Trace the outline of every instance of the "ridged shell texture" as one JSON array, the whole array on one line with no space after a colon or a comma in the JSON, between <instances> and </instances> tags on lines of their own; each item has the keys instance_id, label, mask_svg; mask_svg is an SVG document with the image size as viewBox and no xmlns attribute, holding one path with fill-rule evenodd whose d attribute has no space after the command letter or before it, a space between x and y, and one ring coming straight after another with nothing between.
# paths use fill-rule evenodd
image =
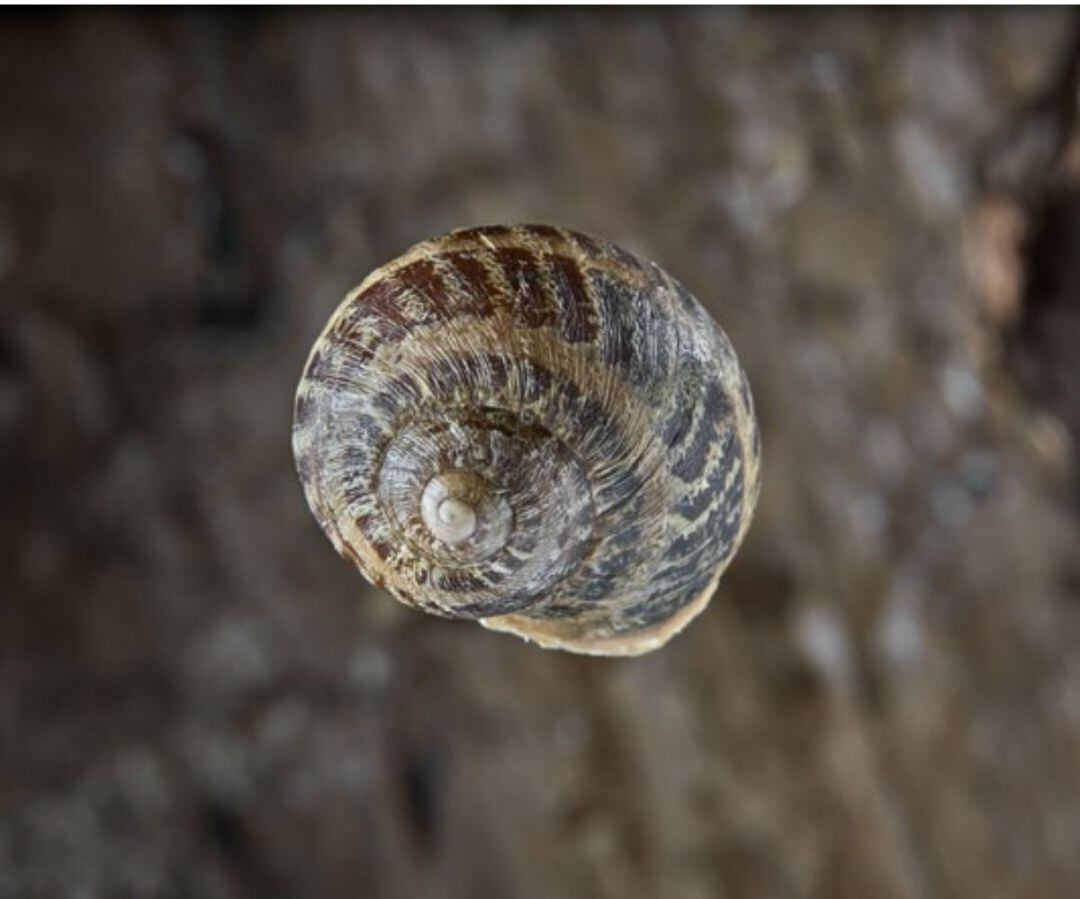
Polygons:
<instances>
[{"instance_id":1,"label":"ridged shell texture","mask_svg":"<svg viewBox=\"0 0 1080 899\"><path fill-rule=\"evenodd\" d=\"M534 226L468 228L420 244L370 275L337 309L311 351L296 396L293 445L299 474L313 514L340 554L401 602L438 615L472 619L550 647L597 655L632 655L658 648L703 609L746 531L758 496L760 447L748 382L728 339L693 297L661 269L603 240L561 228Z\"/></svg>"}]
</instances>

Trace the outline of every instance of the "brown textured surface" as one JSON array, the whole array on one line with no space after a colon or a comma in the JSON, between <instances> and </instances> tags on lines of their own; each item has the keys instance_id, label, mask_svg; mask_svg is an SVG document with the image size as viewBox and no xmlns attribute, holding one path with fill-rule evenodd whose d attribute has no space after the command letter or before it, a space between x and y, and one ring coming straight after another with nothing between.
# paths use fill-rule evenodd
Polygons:
<instances>
[{"instance_id":1,"label":"brown textured surface","mask_svg":"<svg viewBox=\"0 0 1080 899\"><path fill-rule=\"evenodd\" d=\"M1072 135L1071 18L1058 13L640 13L88 16L0 22L0 896L465 897L1072 899L1080 892L1080 589L1076 465L1078 149ZM560 221L661 261L722 320L753 383L767 476L754 526L708 610L667 649L637 660L594 660L544 652L471 625L413 613L364 590L313 524L294 476L287 435L297 371L336 302L365 273L415 241L467 222Z\"/></svg>"},{"instance_id":2,"label":"brown textured surface","mask_svg":"<svg viewBox=\"0 0 1080 899\"><path fill-rule=\"evenodd\" d=\"M748 382L728 339L694 298L661 269L601 239L546 224L467 228L423 242L372 273L337 308L313 346L297 390L292 437L294 455L309 507L334 546L372 582L407 605L448 617L473 618L546 647L598 655L635 655L657 649L702 611L748 529L760 490L760 444ZM432 484L456 482L478 526L452 546L435 537L424 516L421 498Z\"/></svg>"}]
</instances>

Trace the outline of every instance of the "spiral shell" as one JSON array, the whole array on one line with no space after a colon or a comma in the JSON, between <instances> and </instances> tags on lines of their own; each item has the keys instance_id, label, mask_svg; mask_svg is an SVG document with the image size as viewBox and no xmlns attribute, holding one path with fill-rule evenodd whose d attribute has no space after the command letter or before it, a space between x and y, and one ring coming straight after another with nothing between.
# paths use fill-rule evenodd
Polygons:
<instances>
[{"instance_id":1,"label":"spiral shell","mask_svg":"<svg viewBox=\"0 0 1080 899\"><path fill-rule=\"evenodd\" d=\"M534 226L468 228L419 244L370 276L341 303L312 349L296 397L293 446L300 478L313 514L340 554L402 602L441 616L477 619L489 629L510 632L548 647L599 655L634 655L659 647L703 609L747 530L759 491L760 444L747 379L726 336L685 289L659 268L599 239L564 229Z\"/></svg>"}]
</instances>

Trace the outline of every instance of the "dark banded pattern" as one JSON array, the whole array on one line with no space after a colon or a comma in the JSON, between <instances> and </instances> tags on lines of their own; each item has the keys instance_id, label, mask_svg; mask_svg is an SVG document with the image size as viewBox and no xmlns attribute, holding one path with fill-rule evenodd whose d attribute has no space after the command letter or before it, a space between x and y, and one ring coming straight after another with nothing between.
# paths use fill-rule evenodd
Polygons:
<instances>
[{"instance_id":1,"label":"dark banded pattern","mask_svg":"<svg viewBox=\"0 0 1080 899\"><path fill-rule=\"evenodd\" d=\"M597 238L549 226L497 226L459 231L419 245L369 276L339 307L313 348L297 392L293 441L298 470L311 510L340 553L400 600L441 616L474 618L548 646L600 654L631 654L655 649L700 611L746 531L758 490L759 440L747 381L729 342L689 293L655 266Z\"/></svg>"}]
</instances>

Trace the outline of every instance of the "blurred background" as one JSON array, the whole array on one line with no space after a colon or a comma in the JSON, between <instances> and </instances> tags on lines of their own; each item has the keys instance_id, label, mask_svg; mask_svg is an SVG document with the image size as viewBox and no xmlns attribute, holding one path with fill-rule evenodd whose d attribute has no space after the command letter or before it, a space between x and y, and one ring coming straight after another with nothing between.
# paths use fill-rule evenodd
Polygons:
<instances>
[{"instance_id":1,"label":"blurred background","mask_svg":"<svg viewBox=\"0 0 1080 899\"><path fill-rule=\"evenodd\" d=\"M1080 139L1074 129L1080 49L1071 12L463 11L4 15L0 29L0 897L616 897L628 899L1062 897L1080 896ZM596 660L543 651L473 625L422 617L365 585L317 530L294 476L289 436L293 391L309 346L346 290L412 243L461 225L547 221L598 233L659 262L698 295L731 336L750 375L764 433L764 489L754 527L708 611L663 651L635 660Z\"/></svg>"}]
</instances>

